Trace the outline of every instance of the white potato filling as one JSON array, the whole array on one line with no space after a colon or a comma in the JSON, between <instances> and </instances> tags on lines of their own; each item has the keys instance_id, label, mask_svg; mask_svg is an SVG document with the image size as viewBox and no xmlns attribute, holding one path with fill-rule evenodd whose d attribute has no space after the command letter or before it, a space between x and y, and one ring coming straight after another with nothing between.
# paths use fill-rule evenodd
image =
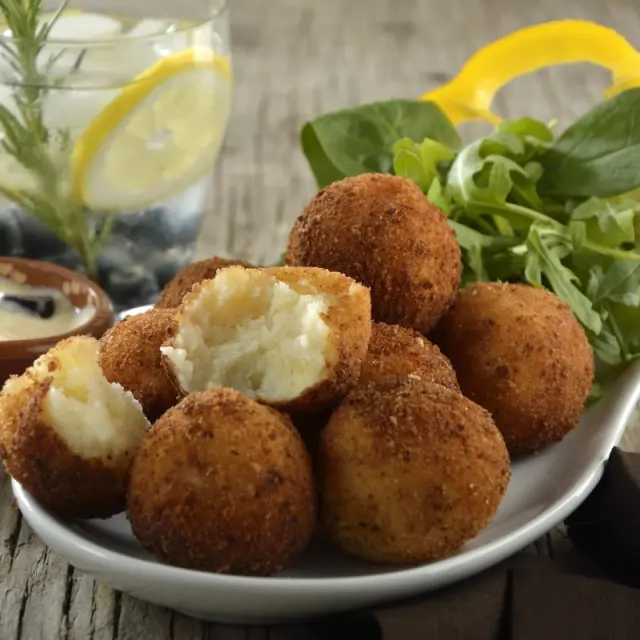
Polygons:
<instances>
[{"instance_id":1,"label":"white potato filling","mask_svg":"<svg viewBox=\"0 0 640 640\"><path fill-rule=\"evenodd\" d=\"M227 269L203 285L198 296L186 306L171 347L162 348L182 388L189 393L213 388L230 387L250 397L258 397L271 401L286 401L297 397L304 391L326 377L329 352L329 328L323 317L330 305L330 295L300 293L271 275L253 270Z\"/></svg>"},{"instance_id":2,"label":"white potato filling","mask_svg":"<svg viewBox=\"0 0 640 640\"><path fill-rule=\"evenodd\" d=\"M54 353L46 354L38 359L31 370L34 379L39 380L51 377L53 381L44 399L43 408L45 419L73 452L84 458L95 457L112 460L114 464L118 464L118 458L125 453L135 451L150 426L138 401L118 383L109 383L103 375L98 363L98 342L91 338L76 338L55 349ZM49 363L54 359L58 362L57 368L50 371Z\"/></svg>"}]
</instances>

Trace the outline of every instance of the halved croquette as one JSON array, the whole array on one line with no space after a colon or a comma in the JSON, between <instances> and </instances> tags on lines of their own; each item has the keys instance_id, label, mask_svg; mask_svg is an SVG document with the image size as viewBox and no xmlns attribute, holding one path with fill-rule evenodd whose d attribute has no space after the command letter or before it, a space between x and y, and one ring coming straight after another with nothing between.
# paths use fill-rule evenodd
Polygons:
<instances>
[{"instance_id":1,"label":"halved croquette","mask_svg":"<svg viewBox=\"0 0 640 640\"><path fill-rule=\"evenodd\" d=\"M214 277L219 270L226 267L234 265L240 265L248 268L254 266L241 260L229 259L217 257L211 257L190 264L181 270L164 288L160 296L155 305L156 308L177 308L180 304L184 296L192 289L195 284Z\"/></svg>"},{"instance_id":2,"label":"halved croquette","mask_svg":"<svg viewBox=\"0 0 640 640\"><path fill-rule=\"evenodd\" d=\"M109 383L104 377L98 363L98 341L88 337L74 337L65 340L41 357L21 376L7 381L0 395L0 454L9 473L39 502L60 516L82 518L109 517L123 510L127 477L133 457L149 426L140 405L131 394L115 383Z\"/></svg>"},{"instance_id":3,"label":"halved croquette","mask_svg":"<svg viewBox=\"0 0 640 640\"><path fill-rule=\"evenodd\" d=\"M167 369L182 394L214 388L230 387L275 408L291 412L323 410L336 404L356 381L367 350L371 332L369 290L348 277L322 269L277 267L265 269L247 269L237 266L224 269L213 279L199 284L185 298L170 329L170 335L162 349Z\"/></svg>"},{"instance_id":4,"label":"halved croquette","mask_svg":"<svg viewBox=\"0 0 640 640\"><path fill-rule=\"evenodd\" d=\"M154 424L136 456L131 472L127 498L129 519L134 533L143 546L169 564L205 571L254 575L266 575L279 570L307 545L315 525L315 492L310 460L300 437L289 418L230 389L217 389L192 394L170 409Z\"/></svg>"}]
</instances>

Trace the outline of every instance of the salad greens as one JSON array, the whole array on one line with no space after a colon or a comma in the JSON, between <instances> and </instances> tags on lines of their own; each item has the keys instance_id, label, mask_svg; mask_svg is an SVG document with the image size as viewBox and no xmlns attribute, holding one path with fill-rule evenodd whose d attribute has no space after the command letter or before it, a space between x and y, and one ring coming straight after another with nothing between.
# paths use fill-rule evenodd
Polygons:
<instances>
[{"instance_id":1,"label":"salad greens","mask_svg":"<svg viewBox=\"0 0 640 640\"><path fill-rule=\"evenodd\" d=\"M528 117L500 123L492 134L463 146L454 126L434 103L400 100L371 104L326 115L304 125L301 136L303 149L319 187L347 176L373 171L396 174L411 179L446 213L463 252L463 284L485 280L521 282L550 289L568 304L586 331L598 359L600 381L640 355L640 152L640 88L633 88L597 105L557 137L551 126Z\"/></svg>"}]
</instances>

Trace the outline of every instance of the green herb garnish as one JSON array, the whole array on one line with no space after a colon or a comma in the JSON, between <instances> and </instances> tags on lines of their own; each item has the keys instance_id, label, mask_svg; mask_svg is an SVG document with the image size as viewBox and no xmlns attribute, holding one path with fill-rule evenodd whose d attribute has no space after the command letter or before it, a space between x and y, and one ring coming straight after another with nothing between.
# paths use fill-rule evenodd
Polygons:
<instances>
[{"instance_id":1,"label":"green herb garnish","mask_svg":"<svg viewBox=\"0 0 640 640\"><path fill-rule=\"evenodd\" d=\"M412 179L448 216L464 255L463 285L480 280L517 281L548 288L566 302L585 329L599 361L599 382L640 356L640 252L638 248L640 217L640 89L634 87L593 108L557 138L549 125L530 118L502 122L493 133L462 148L456 129L437 106L429 102L389 101L328 114L303 126L302 146L320 188L342 177L372 171L391 173Z\"/></svg>"},{"instance_id":2,"label":"green herb garnish","mask_svg":"<svg viewBox=\"0 0 640 640\"><path fill-rule=\"evenodd\" d=\"M41 21L42 0L0 0L0 11L13 37L9 40L0 40L0 54L11 67L13 76L5 82L13 84L17 110L15 114L0 104L0 126L5 136L1 143L4 151L15 159L33 179L33 185L28 188L14 189L0 185L0 194L35 217L78 253L92 278L96 276L96 257L110 230L110 220L100 226L90 221L85 207L69 194L64 158L70 151L71 142L67 131L49 131L44 124L42 104L49 89L50 81L47 75L55 61L55 55L46 65L41 57L52 26L68 4L68 0L63 1L54 17L48 22Z\"/></svg>"}]
</instances>

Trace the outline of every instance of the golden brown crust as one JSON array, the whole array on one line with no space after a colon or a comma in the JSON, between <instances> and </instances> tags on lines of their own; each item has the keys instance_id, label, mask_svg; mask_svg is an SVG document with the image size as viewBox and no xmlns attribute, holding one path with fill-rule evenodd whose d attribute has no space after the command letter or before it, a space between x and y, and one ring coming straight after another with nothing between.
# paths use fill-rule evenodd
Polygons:
<instances>
[{"instance_id":1,"label":"golden brown crust","mask_svg":"<svg viewBox=\"0 0 640 640\"><path fill-rule=\"evenodd\" d=\"M458 392L460 391L455 372L448 359L441 353L440 349L415 330L384 323L373 323L372 332L367 355L362 366L359 383L365 383L376 381L388 376L407 375L413 372L426 381L435 383Z\"/></svg>"},{"instance_id":2,"label":"golden brown crust","mask_svg":"<svg viewBox=\"0 0 640 640\"><path fill-rule=\"evenodd\" d=\"M152 422L158 418L170 407L178 403L179 398L172 383L168 378L163 364L160 348L166 337L168 328L173 319L174 309L152 309L144 313L128 317L118 323L104 335L100 341L99 362L107 381L118 383L132 394L140 403L147 418Z\"/></svg>"},{"instance_id":3,"label":"golden brown crust","mask_svg":"<svg viewBox=\"0 0 640 640\"><path fill-rule=\"evenodd\" d=\"M493 283L478 283L461 290L450 313L442 319L433 335L453 364L463 393L491 412L506 441L512 455L529 453L561 439L576 426L591 388L594 375L594 355L584 331L567 305L549 291L519 284Z\"/></svg>"},{"instance_id":4,"label":"golden brown crust","mask_svg":"<svg viewBox=\"0 0 640 640\"><path fill-rule=\"evenodd\" d=\"M335 411L321 437L319 459L322 522L332 539L346 551L372 561L405 564L432 561L451 555L491 521L504 495L510 476L509 457L503 440L487 411L457 393L409 375L358 386Z\"/></svg>"},{"instance_id":5,"label":"golden brown crust","mask_svg":"<svg viewBox=\"0 0 640 640\"><path fill-rule=\"evenodd\" d=\"M34 383L29 374L29 369L21 377L13 376L6 382L4 387L0 391L0 458L4 460L8 455L7 449L13 437L19 426L22 412L26 404L26 399L30 394L30 388ZM9 383L15 386L9 391Z\"/></svg>"},{"instance_id":6,"label":"golden brown crust","mask_svg":"<svg viewBox=\"0 0 640 640\"><path fill-rule=\"evenodd\" d=\"M278 570L307 545L315 525L315 492L309 457L299 435L288 418L229 389L220 389L191 394L154 424L137 455L132 468L128 494L128 513L134 533L143 545L167 563L205 571L254 575L267 575Z\"/></svg>"},{"instance_id":7,"label":"golden brown crust","mask_svg":"<svg viewBox=\"0 0 640 640\"><path fill-rule=\"evenodd\" d=\"M303 215L300 215L294 222L290 231L284 259L286 266L299 266L304 264L301 251L300 244L301 230L303 219Z\"/></svg>"},{"instance_id":8,"label":"golden brown crust","mask_svg":"<svg viewBox=\"0 0 640 640\"><path fill-rule=\"evenodd\" d=\"M334 301L324 318L330 328L330 343L334 361L327 362L328 370L324 379L295 398L286 402L274 402L264 398L257 398L258 401L288 413L308 413L326 410L335 406L356 382L366 353L371 334L371 303L369 290L347 276L318 268L286 267L273 267L260 270L291 286L298 292L316 294L320 292L333 296ZM197 285L186 295L169 328L164 346L172 346L173 340L179 329L181 320L189 304L198 298L201 287L206 286L206 281ZM170 361L164 356L163 361L165 369L175 388L182 396L186 395L173 371ZM230 267L240 269L244 267Z\"/></svg>"},{"instance_id":9,"label":"golden brown crust","mask_svg":"<svg viewBox=\"0 0 640 640\"><path fill-rule=\"evenodd\" d=\"M83 458L73 453L48 423L42 406L51 383L51 378L33 383L12 438L2 449L2 455L8 472L15 479L41 504L61 517L80 518L108 518L122 511L125 503L125 489L128 467L134 452L124 454L117 465L108 466L99 458Z\"/></svg>"},{"instance_id":10,"label":"golden brown crust","mask_svg":"<svg viewBox=\"0 0 640 640\"><path fill-rule=\"evenodd\" d=\"M154 308L175 308L179 307L183 298L192 288L195 284L204 280L213 278L220 269L228 266L237 265L244 266L248 268L254 266L246 262L239 260L216 257L212 257L190 264L183 269L165 286Z\"/></svg>"},{"instance_id":11,"label":"golden brown crust","mask_svg":"<svg viewBox=\"0 0 640 640\"><path fill-rule=\"evenodd\" d=\"M286 256L286 264L322 267L348 275L371 288L372 308L374 320L410 327L426 334L450 306L461 279L461 254L456 238L443 213L428 200L414 183L401 177L379 174L363 174L338 181L321 190L311 201L294 224L290 236Z\"/></svg>"}]
</instances>

